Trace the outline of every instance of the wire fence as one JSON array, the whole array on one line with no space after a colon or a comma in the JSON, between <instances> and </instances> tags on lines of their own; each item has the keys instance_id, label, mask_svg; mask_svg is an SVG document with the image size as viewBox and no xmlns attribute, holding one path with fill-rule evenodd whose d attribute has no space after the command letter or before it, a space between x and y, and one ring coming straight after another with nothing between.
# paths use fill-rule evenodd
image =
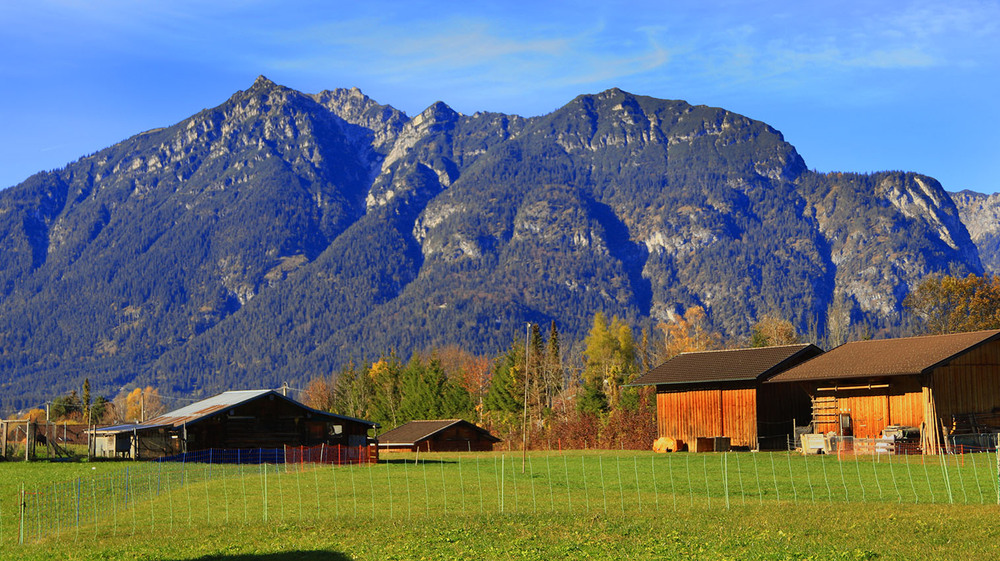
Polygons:
<instances>
[{"instance_id":1,"label":"wire fence","mask_svg":"<svg viewBox=\"0 0 1000 561\"><path fill-rule=\"evenodd\" d=\"M158 462L182 462L228 464L259 464L263 463L280 464L290 463L327 464L339 465L373 463L378 461L378 449L374 446L322 445L309 447L303 446L296 447L286 446L279 448L234 449L212 449L195 451L166 456L152 460Z\"/></svg>"},{"instance_id":2,"label":"wire fence","mask_svg":"<svg viewBox=\"0 0 1000 561\"><path fill-rule=\"evenodd\" d=\"M648 452L584 452L511 454L390 454L378 463L345 464L244 462L196 462L103 463L107 473L52 483L26 481L6 487L0 502L0 547L55 539L84 539L220 525L251 525L333 520L351 517L403 519L438 516L554 513L613 516L688 510L694 508L725 509L773 503L829 505L855 503L966 504L1000 504L996 453L969 451L965 454L926 456L879 454L800 455L792 452L734 452L655 454Z\"/></svg>"}]
</instances>

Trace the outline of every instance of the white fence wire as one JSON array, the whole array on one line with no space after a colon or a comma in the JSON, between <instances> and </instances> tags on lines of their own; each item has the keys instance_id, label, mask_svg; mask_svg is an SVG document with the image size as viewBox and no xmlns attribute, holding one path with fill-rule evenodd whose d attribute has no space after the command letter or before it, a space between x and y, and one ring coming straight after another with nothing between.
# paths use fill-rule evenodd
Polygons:
<instances>
[{"instance_id":1,"label":"white fence wire","mask_svg":"<svg viewBox=\"0 0 1000 561\"><path fill-rule=\"evenodd\" d=\"M511 453L389 454L376 464L340 465L307 464L99 463L100 474L56 483L8 482L0 502L0 546L56 539L130 535L204 525L249 525L355 517L396 519L459 515L563 513L614 516L700 508L733 508L775 502L795 504L900 503L1000 504L997 467L1000 457L992 452L931 455L856 454L804 455L788 452L651 453L639 452L533 452L524 457Z\"/></svg>"}]
</instances>

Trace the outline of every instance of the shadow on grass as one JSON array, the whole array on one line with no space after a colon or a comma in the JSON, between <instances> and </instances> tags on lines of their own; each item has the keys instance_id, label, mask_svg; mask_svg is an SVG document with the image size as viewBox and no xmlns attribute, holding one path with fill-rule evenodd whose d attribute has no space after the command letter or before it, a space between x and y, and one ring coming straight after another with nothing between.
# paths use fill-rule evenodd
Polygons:
<instances>
[{"instance_id":1,"label":"shadow on grass","mask_svg":"<svg viewBox=\"0 0 1000 561\"><path fill-rule=\"evenodd\" d=\"M290 551L288 552L257 554L217 555L211 555L198 558L192 561L351 561L350 557L340 552L320 551Z\"/></svg>"}]
</instances>

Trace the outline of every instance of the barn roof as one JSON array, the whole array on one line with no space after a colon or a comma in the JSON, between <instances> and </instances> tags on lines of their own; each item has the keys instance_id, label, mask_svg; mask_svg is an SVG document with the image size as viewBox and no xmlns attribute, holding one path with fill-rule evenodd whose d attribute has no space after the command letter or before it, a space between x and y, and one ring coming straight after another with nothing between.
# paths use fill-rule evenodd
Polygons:
<instances>
[{"instance_id":1,"label":"barn roof","mask_svg":"<svg viewBox=\"0 0 1000 561\"><path fill-rule=\"evenodd\" d=\"M682 384L718 382L764 380L778 372L822 353L820 348L811 344L800 344L769 347L683 353L654 368L632 383L633 386L643 385Z\"/></svg>"},{"instance_id":2,"label":"barn roof","mask_svg":"<svg viewBox=\"0 0 1000 561\"><path fill-rule=\"evenodd\" d=\"M771 378L768 383L913 375L925 373L983 344L1000 339L1000 329L941 335L850 342L835 348L826 353L783 372Z\"/></svg>"},{"instance_id":3,"label":"barn roof","mask_svg":"<svg viewBox=\"0 0 1000 561\"><path fill-rule=\"evenodd\" d=\"M185 424L191 424L213 416L230 408L272 395L276 398L285 400L317 416L349 421L365 424L374 427L379 426L373 422L316 410L285 396L274 390L243 390L227 391L212 397L196 402L146 421L145 425L167 425L175 427Z\"/></svg>"},{"instance_id":4,"label":"barn roof","mask_svg":"<svg viewBox=\"0 0 1000 561\"><path fill-rule=\"evenodd\" d=\"M384 445L413 445L429 438L453 426L463 424L480 432L489 440L497 443L501 440L491 434L485 429L462 419L449 419L447 420L421 420L411 421L394 429L388 431L378 436L379 444Z\"/></svg>"},{"instance_id":5,"label":"barn roof","mask_svg":"<svg viewBox=\"0 0 1000 561\"><path fill-rule=\"evenodd\" d=\"M172 425L154 424L148 423L136 424L124 424L97 428L93 430L94 434L102 434L106 435L127 432L140 432L152 429L168 427Z\"/></svg>"}]
</instances>

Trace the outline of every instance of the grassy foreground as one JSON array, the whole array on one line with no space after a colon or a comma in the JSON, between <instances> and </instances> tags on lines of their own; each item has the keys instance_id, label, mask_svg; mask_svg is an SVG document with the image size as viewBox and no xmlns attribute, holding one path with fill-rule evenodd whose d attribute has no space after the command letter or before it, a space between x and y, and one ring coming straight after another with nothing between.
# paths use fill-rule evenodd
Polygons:
<instances>
[{"instance_id":1,"label":"grassy foreground","mask_svg":"<svg viewBox=\"0 0 1000 561\"><path fill-rule=\"evenodd\" d=\"M126 474L124 464L0 464L0 559L198 559L263 560L588 558L699 559L1000 559L993 469L985 463L954 463L950 470L925 468L926 463L883 465L789 456L744 455L722 459L718 455L656 456L646 453L533 454L523 476L519 457L490 455L432 455L417 464L412 456L390 456L390 462L372 466L290 470L275 467L132 465ZM22 486L41 502L21 520L15 504ZM951 502L946 502L946 478L953 480Z\"/></svg>"}]
</instances>

